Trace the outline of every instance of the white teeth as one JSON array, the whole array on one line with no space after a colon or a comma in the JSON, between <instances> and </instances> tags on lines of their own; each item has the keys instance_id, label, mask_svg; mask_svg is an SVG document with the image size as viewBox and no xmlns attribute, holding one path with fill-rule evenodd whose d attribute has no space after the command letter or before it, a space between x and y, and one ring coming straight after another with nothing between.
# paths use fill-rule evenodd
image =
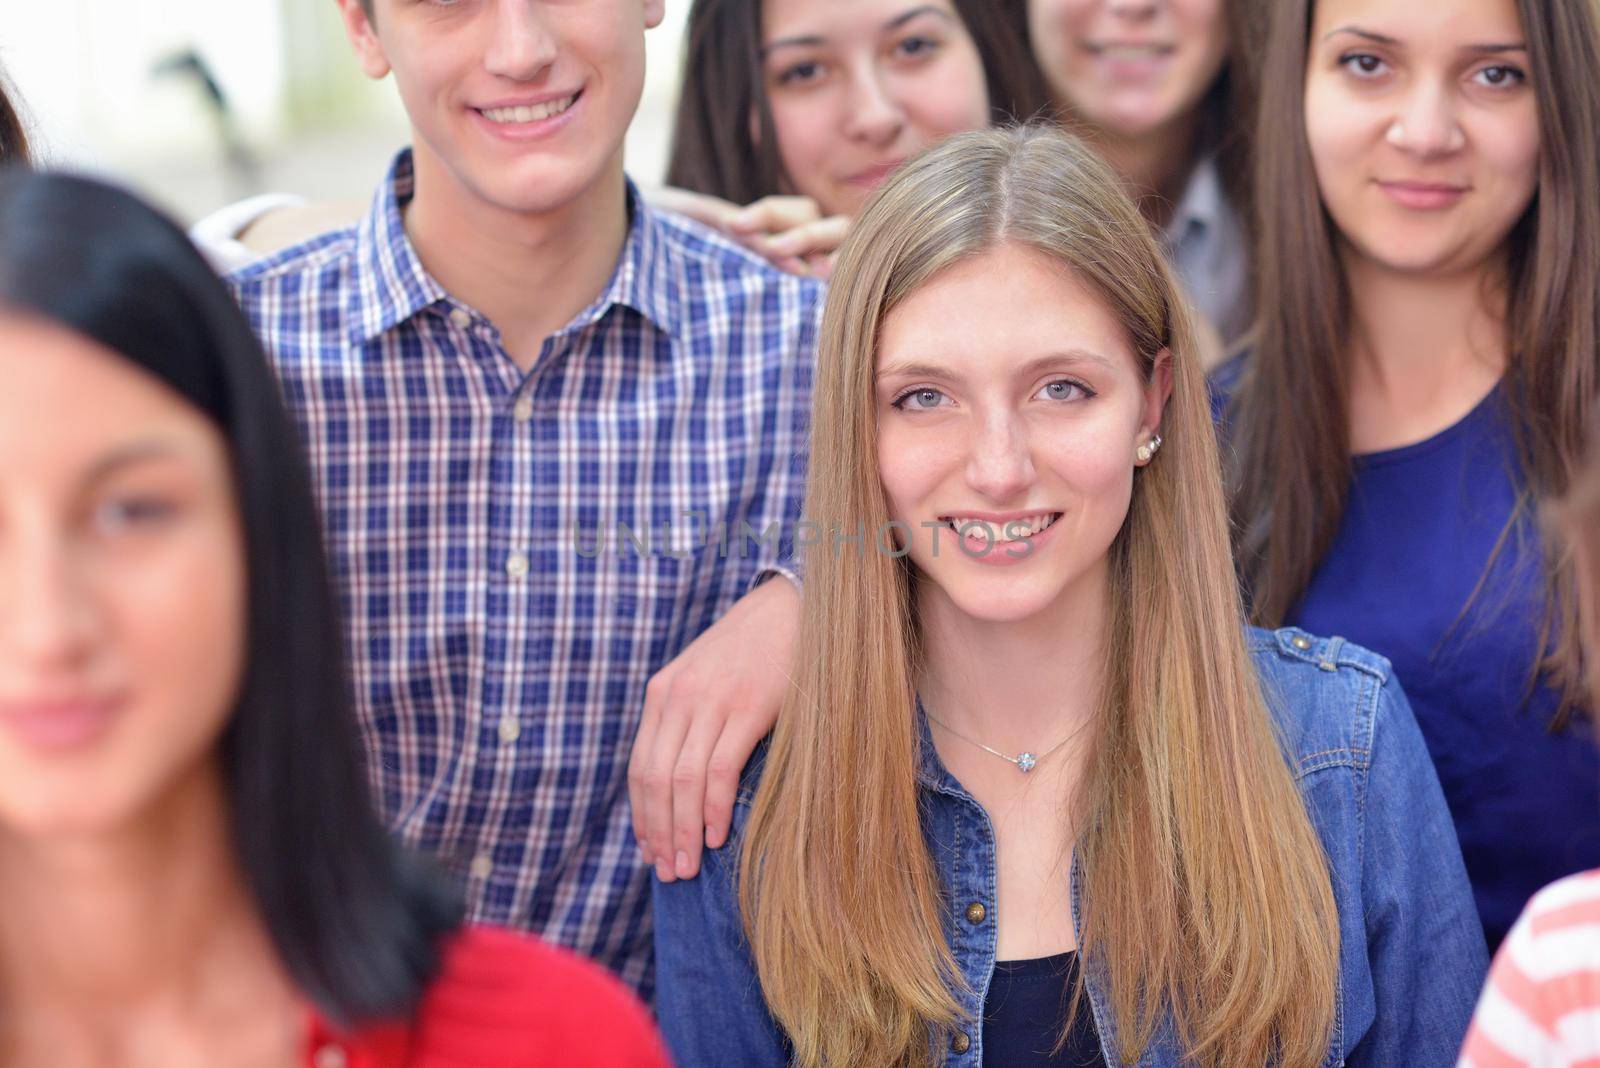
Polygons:
<instances>
[{"instance_id":1,"label":"white teeth","mask_svg":"<svg viewBox=\"0 0 1600 1068\"><path fill-rule=\"evenodd\" d=\"M1103 45L1098 50L1101 54L1108 57L1122 59L1136 59L1154 57L1162 54L1166 51L1163 47L1154 45Z\"/></svg>"},{"instance_id":2,"label":"white teeth","mask_svg":"<svg viewBox=\"0 0 1600 1068\"><path fill-rule=\"evenodd\" d=\"M1052 525L1058 516L1053 513L1022 518L1001 523L993 523L985 520L965 517L951 517L946 520L949 526L959 534L965 531L967 536L993 544L1005 544L1033 537ZM1017 535L1008 537L1008 529Z\"/></svg>"},{"instance_id":3,"label":"white teeth","mask_svg":"<svg viewBox=\"0 0 1600 1068\"><path fill-rule=\"evenodd\" d=\"M537 105L486 109L481 109L480 113L493 122L506 124L515 123L527 123L546 119L562 113L572 106L576 99L577 93L569 96Z\"/></svg>"}]
</instances>

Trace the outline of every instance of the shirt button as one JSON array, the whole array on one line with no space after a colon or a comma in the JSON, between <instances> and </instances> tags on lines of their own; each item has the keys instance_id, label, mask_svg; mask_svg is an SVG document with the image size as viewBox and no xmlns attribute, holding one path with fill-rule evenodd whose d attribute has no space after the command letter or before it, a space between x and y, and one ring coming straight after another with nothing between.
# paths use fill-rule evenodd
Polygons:
<instances>
[{"instance_id":1,"label":"shirt button","mask_svg":"<svg viewBox=\"0 0 1600 1068\"><path fill-rule=\"evenodd\" d=\"M466 329L471 326L473 321L470 313L462 308L456 308L451 311L449 316L452 323L456 326L462 329Z\"/></svg>"},{"instance_id":2,"label":"shirt button","mask_svg":"<svg viewBox=\"0 0 1600 1068\"><path fill-rule=\"evenodd\" d=\"M487 852L476 854L470 865L470 873L473 878L480 880L486 880L493 874L493 860Z\"/></svg>"},{"instance_id":3,"label":"shirt button","mask_svg":"<svg viewBox=\"0 0 1600 1068\"><path fill-rule=\"evenodd\" d=\"M983 923L987 915L985 906L979 902L973 902L967 906L965 913L965 917L968 923L975 926Z\"/></svg>"},{"instance_id":4,"label":"shirt button","mask_svg":"<svg viewBox=\"0 0 1600 1068\"><path fill-rule=\"evenodd\" d=\"M313 1062L314 1068L344 1068L347 1064L347 1057L341 1046L329 1044L318 1048L313 1055Z\"/></svg>"},{"instance_id":5,"label":"shirt button","mask_svg":"<svg viewBox=\"0 0 1600 1068\"><path fill-rule=\"evenodd\" d=\"M514 715L506 714L500 720L498 726L498 733L502 742L508 745L514 743L520 736L521 730L520 723Z\"/></svg>"},{"instance_id":6,"label":"shirt button","mask_svg":"<svg viewBox=\"0 0 1600 1068\"><path fill-rule=\"evenodd\" d=\"M1303 651L1310 649L1312 644L1310 640L1304 636L1296 636L1291 640L1291 644L1296 648Z\"/></svg>"},{"instance_id":7,"label":"shirt button","mask_svg":"<svg viewBox=\"0 0 1600 1068\"><path fill-rule=\"evenodd\" d=\"M951 1043L951 1050L957 1054L964 1054L970 1049L971 1041L967 1033L963 1031L958 1031L952 1036Z\"/></svg>"},{"instance_id":8,"label":"shirt button","mask_svg":"<svg viewBox=\"0 0 1600 1068\"><path fill-rule=\"evenodd\" d=\"M513 409L513 417L517 422L524 423L531 421L533 414L533 401L531 397L522 397L516 403Z\"/></svg>"},{"instance_id":9,"label":"shirt button","mask_svg":"<svg viewBox=\"0 0 1600 1068\"><path fill-rule=\"evenodd\" d=\"M528 574L530 565L529 558L524 554L519 552L508 555L505 566L506 571L512 578L522 578Z\"/></svg>"}]
</instances>

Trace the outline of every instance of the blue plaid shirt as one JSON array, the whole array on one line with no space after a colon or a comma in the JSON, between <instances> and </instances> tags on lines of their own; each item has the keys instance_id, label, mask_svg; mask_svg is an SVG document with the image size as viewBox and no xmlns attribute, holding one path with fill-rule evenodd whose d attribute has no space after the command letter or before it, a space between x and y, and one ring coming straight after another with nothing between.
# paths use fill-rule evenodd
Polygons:
<instances>
[{"instance_id":1,"label":"blue plaid shirt","mask_svg":"<svg viewBox=\"0 0 1600 1068\"><path fill-rule=\"evenodd\" d=\"M631 830L625 772L648 680L788 555L802 504L814 345L823 290L815 282L786 276L695 223L651 210L629 185L630 231L605 293L545 344L529 374L517 369L488 319L446 293L421 265L401 221L414 185L409 152L400 153L364 220L242 269L230 281L270 355L310 456L345 619L352 681L378 803L392 830L467 877L474 920L527 928L602 961L648 997L652 983L648 877Z\"/></svg>"}]
</instances>

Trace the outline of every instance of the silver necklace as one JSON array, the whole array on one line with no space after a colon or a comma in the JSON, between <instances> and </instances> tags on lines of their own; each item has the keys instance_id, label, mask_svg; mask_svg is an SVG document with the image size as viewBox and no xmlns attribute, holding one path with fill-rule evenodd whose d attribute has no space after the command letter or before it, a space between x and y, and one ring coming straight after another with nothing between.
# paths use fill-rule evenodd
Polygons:
<instances>
[{"instance_id":1,"label":"silver necklace","mask_svg":"<svg viewBox=\"0 0 1600 1068\"><path fill-rule=\"evenodd\" d=\"M986 745L961 733L935 717L924 708L923 711L927 718L957 738L1004 760L1014 765L1024 774L1030 773L1041 762L1047 759L1064 746L1076 736L1076 731L1040 755L1025 751L1014 757Z\"/></svg>"}]
</instances>

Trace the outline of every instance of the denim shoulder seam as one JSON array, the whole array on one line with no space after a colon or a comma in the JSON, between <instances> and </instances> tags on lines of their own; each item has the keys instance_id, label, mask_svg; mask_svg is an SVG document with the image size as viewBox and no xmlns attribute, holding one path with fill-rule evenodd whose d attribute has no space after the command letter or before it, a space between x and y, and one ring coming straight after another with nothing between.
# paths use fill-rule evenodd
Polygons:
<instances>
[{"instance_id":1,"label":"denim shoulder seam","mask_svg":"<svg viewBox=\"0 0 1600 1068\"><path fill-rule=\"evenodd\" d=\"M1367 677L1360 691L1353 740L1354 746L1363 746L1368 758L1355 771L1356 849L1357 869L1361 870L1365 863L1364 852L1368 794L1371 766L1371 755L1376 743L1376 713L1381 690L1388 680L1373 674Z\"/></svg>"},{"instance_id":2,"label":"denim shoulder seam","mask_svg":"<svg viewBox=\"0 0 1600 1068\"><path fill-rule=\"evenodd\" d=\"M1297 780L1303 779L1317 772L1337 768L1363 769L1370 761L1370 750L1354 746L1349 746L1324 750L1300 756L1296 764L1295 774Z\"/></svg>"}]
</instances>

